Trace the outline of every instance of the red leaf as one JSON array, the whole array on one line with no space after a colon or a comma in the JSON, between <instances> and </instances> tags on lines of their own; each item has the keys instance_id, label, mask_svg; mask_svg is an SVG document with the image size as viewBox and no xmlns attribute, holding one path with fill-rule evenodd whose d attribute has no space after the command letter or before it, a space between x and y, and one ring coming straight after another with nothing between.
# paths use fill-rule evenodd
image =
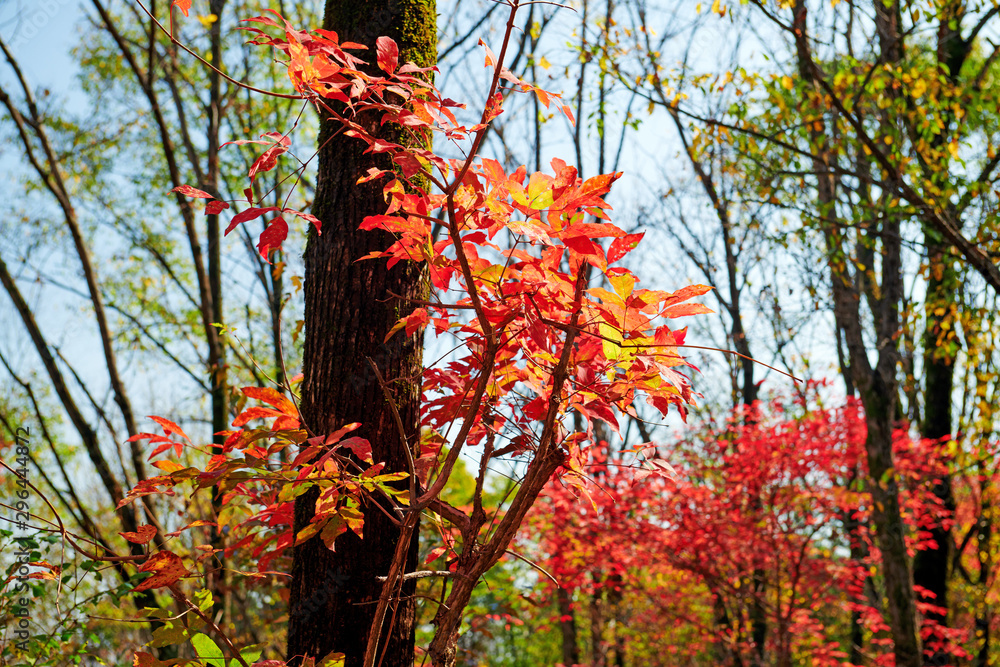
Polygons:
<instances>
[{"instance_id":1,"label":"red leaf","mask_svg":"<svg viewBox=\"0 0 1000 667\"><path fill-rule=\"evenodd\" d=\"M604 268L605 260L603 249L600 245L586 237L581 237L580 236L563 239L564 244L573 251L581 255L589 262L596 267L600 268Z\"/></svg>"},{"instance_id":2,"label":"red leaf","mask_svg":"<svg viewBox=\"0 0 1000 667\"><path fill-rule=\"evenodd\" d=\"M229 145L235 145L258 144L268 146L282 145L286 147L290 145L290 138L278 132L267 132L259 136L266 137L270 140L259 140L243 139L230 141L222 144L222 148Z\"/></svg>"},{"instance_id":3,"label":"red leaf","mask_svg":"<svg viewBox=\"0 0 1000 667\"><path fill-rule=\"evenodd\" d=\"M448 550L448 546L441 546L432 550L428 555L423 564L427 564L439 558Z\"/></svg>"},{"instance_id":4,"label":"red leaf","mask_svg":"<svg viewBox=\"0 0 1000 667\"><path fill-rule=\"evenodd\" d=\"M157 446L154 450L149 456L147 460L151 460L160 454L166 451L172 447L176 446L179 444L168 440L166 442Z\"/></svg>"},{"instance_id":5,"label":"red leaf","mask_svg":"<svg viewBox=\"0 0 1000 667\"><path fill-rule=\"evenodd\" d=\"M367 439L356 437L351 437L342 441L339 445L351 450L353 454L363 461L373 464L372 447Z\"/></svg>"},{"instance_id":6,"label":"red leaf","mask_svg":"<svg viewBox=\"0 0 1000 667\"><path fill-rule=\"evenodd\" d=\"M359 423L351 423L346 425L327 436L324 440L324 444L329 446L335 444L340 441L341 438L348 433L355 430L362 425Z\"/></svg>"},{"instance_id":7,"label":"red leaf","mask_svg":"<svg viewBox=\"0 0 1000 667\"><path fill-rule=\"evenodd\" d=\"M613 428L616 433L619 431L617 420L611 408L605 403L601 401L592 401L585 406L587 411L593 416L605 422Z\"/></svg>"},{"instance_id":8,"label":"red leaf","mask_svg":"<svg viewBox=\"0 0 1000 667\"><path fill-rule=\"evenodd\" d=\"M151 541L156 534L157 530L153 525L142 525L138 527L136 532L120 532L119 534L129 542L137 544L146 544Z\"/></svg>"},{"instance_id":9,"label":"red leaf","mask_svg":"<svg viewBox=\"0 0 1000 667\"><path fill-rule=\"evenodd\" d=\"M393 161L400 166L404 177L409 178L419 172L423 168L420 162L414 155L407 153L399 153L393 157Z\"/></svg>"},{"instance_id":10,"label":"red leaf","mask_svg":"<svg viewBox=\"0 0 1000 667\"><path fill-rule=\"evenodd\" d=\"M311 223L317 229L317 233L321 233L322 222L314 215L302 212L292 209L283 209L283 213L290 213Z\"/></svg>"},{"instance_id":11,"label":"red leaf","mask_svg":"<svg viewBox=\"0 0 1000 667\"><path fill-rule=\"evenodd\" d=\"M260 236L257 247L260 253L266 260L269 252L273 249L280 249L282 243L287 238L288 226L284 219L279 217L272 221L270 224Z\"/></svg>"},{"instance_id":12,"label":"red leaf","mask_svg":"<svg viewBox=\"0 0 1000 667\"><path fill-rule=\"evenodd\" d=\"M399 52L397 44L389 37L383 36L378 38L376 42L378 66L388 74L392 74L397 69Z\"/></svg>"},{"instance_id":13,"label":"red leaf","mask_svg":"<svg viewBox=\"0 0 1000 667\"><path fill-rule=\"evenodd\" d=\"M280 145L275 145L268 149L260 156L257 159L249 169L248 175L252 183L257 175L263 172L270 171L276 166L278 157L287 151L287 147Z\"/></svg>"},{"instance_id":14,"label":"red leaf","mask_svg":"<svg viewBox=\"0 0 1000 667\"><path fill-rule=\"evenodd\" d=\"M609 263L614 263L636 247L641 242L645 232L636 234L628 234L623 237L615 239L610 245L607 254L607 259Z\"/></svg>"},{"instance_id":15,"label":"red leaf","mask_svg":"<svg viewBox=\"0 0 1000 667\"><path fill-rule=\"evenodd\" d=\"M298 418L298 412L294 404L284 395L272 388L268 387L245 387L240 390L245 396L270 404L276 408L285 415Z\"/></svg>"},{"instance_id":16,"label":"red leaf","mask_svg":"<svg viewBox=\"0 0 1000 667\"><path fill-rule=\"evenodd\" d=\"M153 575L136 586L132 592L138 592L172 585L178 581L182 576L186 575L187 571L182 562L180 557L170 551L161 551L151 556L138 570L142 572L152 572Z\"/></svg>"},{"instance_id":17,"label":"red leaf","mask_svg":"<svg viewBox=\"0 0 1000 667\"><path fill-rule=\"evenodd\" d=\"M230 204L223 201L213 200L206 203L205 211L206 215L216 215L220 213L224 210L230 208Z\"/></svg>"},{"instance_id":18,"label":"red leaf","mask_svg":"<svg viewBox=\"0 0 1000 667\"><path fill-rule=\"evenodd\" d=\"M191 0L174 0L173 5L179 8L187 18L192 3Z\"/></svg>"},{"instance_id":19,"label":"red leaf","mask_svg":"<svg viewBox=\"0 0 1000 667\"><path fill-rule=\"evenodd\" d=\"M258 208L252 207L247 209L234 216L224 233L227 235L240 224L257 218L267 213L279 210L276 206Z\"/></svg>"},{"instance_id":20,"label":"red leaf","mask_svg":"<svg viewBox=\"0 0 1000 667\"><path fill-rule=\"evenodd\" d=\"M200 198L213 199L213 196L201 190L199 190L188 185L181 185L170 190L170 192L176 192L194 198Z\"/></svg>"},{"instance_id":21,"label":"red leaf","mask_svg":"<svg viewBox=\"0 0 1000 667\"><path fill-rule=\"evenodd\" d=\"M243 426L250 421L254 419L265 419L274 418L282 416L282 412L268 408L257 406L253 406L246 409L235 418L232 423L233 427L238 428Z\"/></svg>"}]
</instances>

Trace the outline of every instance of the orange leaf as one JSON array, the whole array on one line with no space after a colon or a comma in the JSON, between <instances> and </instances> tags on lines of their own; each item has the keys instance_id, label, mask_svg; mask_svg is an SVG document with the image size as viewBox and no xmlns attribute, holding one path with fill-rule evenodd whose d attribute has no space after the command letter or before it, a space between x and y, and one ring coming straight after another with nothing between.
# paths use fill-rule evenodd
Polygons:
<instances>
[{"instance_id":1,"label":"orange leaf","mask_svg":"<svg viewBox=\"0 0 1000 667\"><path fill-rule=\"evenodd\" d=\"M176 462L167 460L162 460L151 463L153 466L166 472L170 473L185 469L184 467Z\"/></svg>"},{"instance_id":2,"label":"orange leaf","mask_svg":"<svg viewBox=\"0 0 1000 667\"><path fill-rule=\"evenodd\" d=\"M47 572L40 572L32 573L28 575L30 579L49 580L56 580L61 573L61 568L48 562L49 561L35 561L27 563L29 566L38 567L48 570Z\"/></svg>"},{"instance_id":3,"label":"orange leaf","mask_svg":"<svg viewBox=\"0 0 1000 667\"><path fill-rule=\"evenodd\" d=\"M138 527L136 532L120 532L119 534L128 541L137 544L146 544L152 540L158 530L153 525L142 525Z\"/></svg>"},{"instance_id":4,"label":"orange leaf","mask_svg":"<svg viewBox=\"0 0 1000 667\"><path fill-rule=\"evenodd\" d=\"M149 416L148 418L156 422L163 428L165 435L169 436L175 434L180 436L190 442L191 440L181 428L173 422L165 418L154 416Z\"/></svg>"},{"instance_id":5,"label":"orange leaf","mask_svg":"<svg viewBox=\"0 0 1000 667\"><path fill-rule=\"evenodd\" d=\"M187 17L192 4L191 0L174 0L173 5L178 7L183 13Z\"/></svg>"},{"instance_id":6,"label":"orange leaf","mask_svg":"<svg viewBox=\"0 0 1000 667\"><path fill-rule=\"evenodd\" d=\"M663 312L664 316L671 318L694 315L714 313L715 312L703 304L693 303L688 304L681 304L667 308Z\"/></svg>"},{"instance_id":7,"label":"orange leaf","mask_svg":"<svg viewBox=\"0 0 1000 667\"><path fill-rule=\"evenodd\" d=\"M158 667L165 664L157 659L151 654L144 652L137 652L134 657L133 664L132 662L133 667Z\"/></svg>"},{"instance_id":8,"label":"orange leaf","mask_svg":"<svg viewBox=\"0 0 1000 667\"><path fill-rule=\"evenodd\" d=\"M138 570L142 572L150 572L154 574L136 586L133 592L138 592L172 585L188 573L179 556L170 551L161 551L151 556Z\"/></svg>"},{"instance_id":9,"label":"orange leaf","mask_svg":"<svg viewBox=\"0 0 1000 667\"><path fill-rule=\"evenodd\" d=\"M179 535L184 531L194 527L203 526L207 526L216 525L215 522L204 520L197 520L192 522L177 530L167 534L169 536L173 537Z\"/></svg>"},{"instance_id":10,"label":"orange leaf","mask_svg":"<svg viewBox=\"0 0 1000 667\"><path fill-rule=\"evenodd\" d=\"M712 290L712 287L704 285L697 284L684 287L672 293L669 297L664 300L664 306L668 306L685 301L694 297L702 295Z\"/></svg>"}]
</instances>

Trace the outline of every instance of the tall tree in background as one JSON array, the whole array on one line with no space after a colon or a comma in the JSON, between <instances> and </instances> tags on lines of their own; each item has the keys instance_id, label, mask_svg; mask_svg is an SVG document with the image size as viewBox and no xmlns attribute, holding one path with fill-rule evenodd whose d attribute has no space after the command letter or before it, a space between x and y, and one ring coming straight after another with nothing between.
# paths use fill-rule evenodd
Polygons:
<instances>
[{"instance_id":1,"label":"tall tree in background","mask_svg":"<svg viewBox=\"0 0 1000 667\"><path fill-rule=\"evenodd\" d=\"M388 270L382 261L355 262L361 256L388 248L395 239L383 231L359 231L363 217L384 212L385 203L380 182L356 183L371 168L392 169L388 157L363 153L366 145L342 134L334 124L325 120L321 129L316 198L312 212L322 221L322 235L311 228L305 255L305 344L301 410L306 427L313 433L330 433L348 423L362 423L356 434L372 442L374 460L386 462L386 471L407 471L405 446L416 451L419 441L419 409L422 366L422 341L419 335L397 335L384 344L385 333L426 294L422 266L404 261ZM290 665L299 665L306 656L320 659L332 652L345 653L347 667L361 665L370 632L380 632L384 638L380 651L385 667L412 665L414 652L415 582L405 583L383 628L372 628L382 584L376 577L387 575L401 530L373 501L365 509L364 539L351 534L341 537L334 552L317 536L295 547L292 572L287 658ZM342 40L365 44L373 54L377 37L387 35L399 45L401 62L411 61L424 68L436 62L436 12L434 0L369 0L353 3L328 0L322 27L337 32ZM388 125L378 129L378 117L372 114L356 119L373 134L401 144L415 140ZM298 497L295 509L295 531L301 530L312 518L319 488ZM385 380L406 431L402 438L373 365ZM415 530L408 546L407 572L415 570L418 542Z\"/></svg>"}]
</instances>

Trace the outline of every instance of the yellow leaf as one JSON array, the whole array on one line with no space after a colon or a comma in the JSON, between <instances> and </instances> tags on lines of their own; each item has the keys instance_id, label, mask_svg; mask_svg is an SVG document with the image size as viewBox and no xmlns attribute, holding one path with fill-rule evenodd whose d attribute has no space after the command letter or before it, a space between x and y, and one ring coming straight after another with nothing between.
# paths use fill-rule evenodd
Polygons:
<instances>
[{"instance_id":1,"label":"yellow leaf","mask_svg":"<svg viewBox=\"0 0 1000 667\"><path fill-rule=\"evenodd\" d=\"M551 66L551 64L544 55L540 59L538 64L544 69L548 70Z\"/></svg>"},{"instance_id":2,"label":"yellow leaf","mask_svg":"<svg viewBox=\"0 0 1000 667\"><path fill-rule=\"evenodd\" d=\"M622 355L622 349L620 343L623 339L622 334L616 327L606 323L600 323L598 327L599 332L603 339L603 351L606 358L612 361L618 361Z\"/></svg>"},{"instance_id":3,"label":"yellow leaf","mask_svg":"<svg viewBox=\"0 0 1000 667\"><path fill-rule=\"evenodd\" d=\"M781 80L782 85L785 89L790 90L794 87L794 81L790 76L784 75Z\"/></svg>"},{"instance_id":4,"label":"yellow leaf","mask_svg":"<svg viewBox=\"0 0 1000 667\"><path fill-rule=\"evenodd\" d=\"M633 275L629 274L614 276L608 276L608 280L619 297L626 299L632 294L635 283L635 279Z\"/></svg>"},{"instance_id":5,"label":"yellow leaf","mask_svg":"<svg viewBox=\"0 0 1000 667\"><path fill-rule=\"evenodd\" d=\"M176 462L168 460L161 460L153 463L152 465L168 473L179 471L184 469L184 467Z\"/></svg>"},{"instance_id":6,"label":"yellow leaf","mask_svg":"<svg viewBox=\"0 0 1000 667\"><path fill-rule=\"evenodd\" d=\"M202 25L207 29L219 19L215 13L196 17Z\"/></svg>"}]
</instances>

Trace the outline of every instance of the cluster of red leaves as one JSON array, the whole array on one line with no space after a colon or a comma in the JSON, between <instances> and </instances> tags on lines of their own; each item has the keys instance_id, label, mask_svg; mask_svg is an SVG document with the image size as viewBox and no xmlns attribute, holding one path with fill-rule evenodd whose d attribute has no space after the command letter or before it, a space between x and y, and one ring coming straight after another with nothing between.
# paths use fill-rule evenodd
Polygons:
<instances>
[{"instance_id":1,"label":"cluster of red leaves","mask_svg":"<svg viewBox=\"0 0 1000 667\"><path fill-rule=\"evenodd\" d=\"M642 234L629 234L607 221L605 195L620 174L607 174L584 180L561 160L552 160L553 174L530 174L522 167L509 174L493 159L447 160L424 148L399 145L375 136L354 118L362 112L380 115L379 126L392 122L415 134L434 133L451 142L478 141L490 120L502 111L502 97L496 95L478 124L460 125L452 110L460 107L419 77L425 70L398 62L398 48L388 37L377 40L378 75L366 74L362 62L348 52L362 46L337 42L336 34L325 31L299 32L284 23L285 35L276 38L255 27L256 43L270 45L289 56L289 75L296 88L344 126L345 133L367 143L367 152L389 154L398 172L372 170L359 181L389 177L383 191L388 207L385 213L365 218L361 229L384 229L397 239L391 247L368 258L385 257L390 268L399 261L425 262L440 302L416 309L396 326L411 333L432 323L436 333L458 335L468 356L426 372L424 424L436 431L447 427L469 407L471 384L483 369L490 338L502 343L492 351L492 383L466 440L475 445L513 419L511 441L515 452L530 448L530 425L545 416L552 376L570 328L580 332L567 367L574 383L560 400L587 416L615 423L613 411L630 412L638 390L662 413L671 405L682 407L692 399L687 380L672 369L687 363L675 352L685 333L653 322L658 319L710 312L703 305L682 303L710 289L699 285L675 293L635 289L637 278L627 269L613 266L640 242ZM515 78L487 48L486 65L501 79L537 96L547 106L558 97ZM592 279L585 263L599 270L613 291L595 287L578 294L577 282ZM283 27L275 19L262 16L251 20L269 27ZM436 195L425 190L427 182L436 187ZM451 293L460 298L444 302ZM471 311L476 318L460 317Z\"/></svg>"},{"instance_id":2,"label":"cluster of red leaves","mask_svg":"<svg viewBox=\"0 0 1000 667\"><path fill-rule=\"evenodd\" d=\"M749 665L757 652L749 632L753 613L763 613L768 629L764 647L768 655L789 657L795 663L843 667L846 663L848 612L858 612L879 666L892 664L891 641L877 590L880 558L867 525L871 503L862 481L866 429L859 405L853 401L840 410L813 409L793 418L775 402L766 417L759 409L734 414L730 426L719 432L699 433L679 443L671 455L671 471L636 482L623 454L609 462L607 448L590 448L586 470L595 486L590 503L579 503L576 489L553 482L533 516L526 538L546 555L541 564L567 589L593 595L595 582L619 580L605 575L613 569L635 601L629 631L679 662L682 655L695 662L721 650L736 653ZM946 469L934 442L915 440L901 429L895 438L895 464L904 486L902 497L911 550L936 548L927 530L952 520L931 489ZM923 633L927 651L942 646L960 658L963 632L925 621ZM924 599L918 606L926 613L934 600Z\"/></svg>"},{"instance_id":3,"label":"cluster of red leaves","mask_svg":"<svg viewBox=\"0 0 1000 667\"><path fill-rule=\"evenodd\" d=\"M275 13L248 20L254 43L274 48L287 58L288 74L298 92L367 146L366 152L388 154L397 169L360 175L359 183L385 177L386 212L366 218L361 229L383 229L397 238L392 247L364 259L385 258L390 268L399 261L426 262L438 300L407 315L388 336L405 327L409 334L432 323L437 334L455 335L461 344L457 360L425 370L423 420L432 443L448 442L448 427L460 419L466 427L452 449L488 442L486 457L533 452L537 437L533 428L545 417L574 469L584 460L584 434L567 435L560 416L571 410L618 427L615 412L634 414L637 392L664 414L671 404L682 408L694 398L686 378L674 369L688 364L675 350L684 341L684 330L674 331L657 320L709 312L703 305L684 303L710 289L699 285L673 292L636 289L637 278L626 268L612 266L638 245L642 234L628 234L608 221L605 196L620 173L581 179L575 168L553 159L553 174L528 174L523 167L508 174L497 161L475 157L488 122L502 111L503 96L496 92L478 124L460 125L453 111L459 107L421 77L427 70L398 62L398 48L390 38L377 40L377 74L351 53L366 47L339 41L335 33L323 30L300 32ZM401 474L383 475L367 441L344 436L359 425L348 424L334 434L310 436L300 427L297 409L284 395L272 389L246 388L242 393L271 407L247 406L235 420L221 452L196 447L174 423L158 419L166 435L141 434L135 438L156 444L151 458L171 450L178 459L187 447L210 455L204 469L165 459L154 464L166 473L139 483L122 503L153 493L171 493L178 484L224 489L223 510L214 522L219 530L231 528L227 551L248 547L262 572L291 545L318 534L332 550L337 536L348 530L363 534L359 504L371 493L389 494L405 505L414 499L390 485ZM371 134L372 123L358 121L362 113L414 133L435 133L452 142L472 141L467 160L446 160L430 150L386 141ZM259 248L265 259L287 236L286 213L306 219L320 231L321 222L306 212L254 205L251 188L246 189L248 208L234 215L226 233L244 222L277 212L261 236ZM286 134L262 134L263 152L248 171L249 179L275 168L292 143ZM297 535L291 533L293 499L316 485L321 489L313 522ZM515 78L487 48L486 66L494 69L494 89L499 79L537 96L547 106L560 97ZM205 212L220 215L230 205L188 185L175 190L187 196L209 199ZM415 463L422 482L438 465L432 460ZM507 447L493 447L496 436L510 438ZM270 422L255 430L248 425L259 418ZM589 287L598 278L610 288ZM278 38L264 30L278 28ZM423 452L434 459L436 448ZM553 380L559 372L568 382Z\"/></svg>"}]
</instances>

